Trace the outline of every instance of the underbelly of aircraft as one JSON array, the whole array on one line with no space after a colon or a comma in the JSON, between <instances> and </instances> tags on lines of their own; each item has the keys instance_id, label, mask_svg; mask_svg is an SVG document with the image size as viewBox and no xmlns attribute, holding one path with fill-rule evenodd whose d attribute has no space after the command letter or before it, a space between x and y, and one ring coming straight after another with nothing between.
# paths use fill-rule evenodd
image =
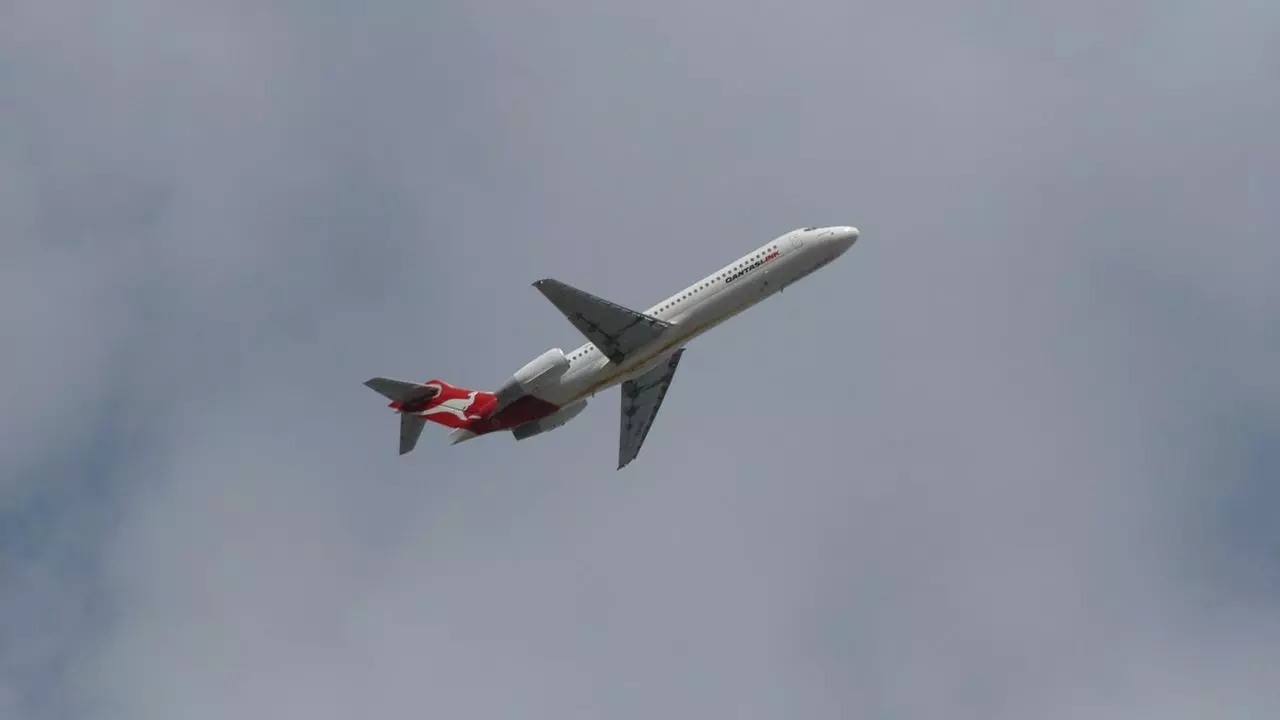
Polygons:
<instances>
[{"instance_id":1,"label":"underbelly of aircraft","mask_svg":"<svg viewBox=\"0 0 1280 720\"><path fill-rule=\"evenodd\" d=\"M494 415L474 422L468 429L480 434L502 430L508 430L530 422L538 420L551 415L560 410L561 405L532 395L525 395Z\"/></svg>"}]
</instances>

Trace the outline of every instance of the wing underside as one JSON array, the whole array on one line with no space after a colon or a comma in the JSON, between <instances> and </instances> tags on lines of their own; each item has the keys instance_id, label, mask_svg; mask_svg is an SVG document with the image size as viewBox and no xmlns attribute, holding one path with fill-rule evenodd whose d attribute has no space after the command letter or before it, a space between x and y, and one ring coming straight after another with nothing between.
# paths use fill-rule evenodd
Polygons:
<instances>
[{"instance_id":1,"label":"wing underside","mask_svg":"<svg viewBox=\"0 0 1280 720\"><path fill-rule=\"evenodd\" d=\"M680 349L673 353L666 362L654 368L640 377L624 382L622 388L620 435L618 470L622 469L637 456L659 411L684 351Z\"/></svg>"},{"instance_id":2,"label":"wing underside","mask_svg":"<svg viewBox=\"0 0 1280 720\"><path fill-rule=\"evenodd\" d=\"M671 326L666 322L597 297L553 279L548 278L535 282L534 286L591 342L607 357L613 362L619 364L639 349L649 344Z\"/></svg>"}]
</instances>

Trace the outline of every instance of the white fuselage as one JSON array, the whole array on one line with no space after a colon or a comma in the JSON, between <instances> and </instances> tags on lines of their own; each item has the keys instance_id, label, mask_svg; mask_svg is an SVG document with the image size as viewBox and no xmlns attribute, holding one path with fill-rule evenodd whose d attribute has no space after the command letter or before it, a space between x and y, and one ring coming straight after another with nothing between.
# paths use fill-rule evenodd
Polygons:
<instances>
[{"instance_id":1,"label":"white fuselage","mask_svg":"<svg viewBox=\"0 0 1280 720\"><path fill-rule=\"evenodd\" d=\"M662 342L619 365L612 363L590 342L566 354L571 365L557 382L539 390L537 396L560 407L570 406L600 391L639 375L661 362L692 339L804 277L842 255L857 239L859 231L850 227L802 228L785 234L649 308L644 313L672 324L675 330L662 335Z\"/></svg>"}]
</instances>

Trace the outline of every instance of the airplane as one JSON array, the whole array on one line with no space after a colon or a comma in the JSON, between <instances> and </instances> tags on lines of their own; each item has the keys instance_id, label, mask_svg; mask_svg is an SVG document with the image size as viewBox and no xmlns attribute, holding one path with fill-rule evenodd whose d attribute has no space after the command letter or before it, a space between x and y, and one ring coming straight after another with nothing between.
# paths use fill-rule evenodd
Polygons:
<instances>
[{"instance_id":1,"label":"airplane","mask_svg":"<svg viewBox=\"0 0 1280 720\"><path fill-rule=\"evenodd\" d=\"M860 232L851 226L805 227L790 231L640 313L548 277L532 283L588 341L569 353L554 347L522 367L494 392L470 390L436 379L421 384L376 376L363 384L391 400L389 406L400 416L400 455L413 451L427 421L451 428L450 445L503 430L519 441L556 429L578 416L595 393L621 384L621 421L617 470L621 470L637 457L668 391L688 342L832 262L855 244Z\"/></svg>"}]
</instances>

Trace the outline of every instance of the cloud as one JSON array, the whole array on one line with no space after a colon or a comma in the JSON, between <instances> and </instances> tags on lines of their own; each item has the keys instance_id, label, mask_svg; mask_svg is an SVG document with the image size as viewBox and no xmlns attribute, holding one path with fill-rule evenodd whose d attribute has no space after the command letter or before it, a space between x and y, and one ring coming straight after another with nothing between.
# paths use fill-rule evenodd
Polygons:
<instances>
[{"instance_id":1,"label":"cloud","mask_svg":"<svg viewBox=\"0 0 1280 720\"><path fill-rule=\"evenodd\" d=\"M1278 15L1264 6L978 7L769 5L723 12L652 4L614 11L579 3L508 7L154 3L136 0L114 9L18 4L0 35L15 61L0 69L5 107L20 108L0 142L6 333L1 499L0 712L30 718L291 715L645 716L1262 717L1280 708L1270 677L1279 626L1268 524L1244 508L1270 505L1276 388L1274 197L1277 96L1268 92ZM548 274L627 304L642 305L793 226L851 222L864 237L841 262L693 344L640 460L614 474L616 399L600 394L578 423L519 445L500 438L394 456L394 420L359 382L375 373L492 386L544 347L581 341L527 284Z\"/></svg>"}]
</instances>

